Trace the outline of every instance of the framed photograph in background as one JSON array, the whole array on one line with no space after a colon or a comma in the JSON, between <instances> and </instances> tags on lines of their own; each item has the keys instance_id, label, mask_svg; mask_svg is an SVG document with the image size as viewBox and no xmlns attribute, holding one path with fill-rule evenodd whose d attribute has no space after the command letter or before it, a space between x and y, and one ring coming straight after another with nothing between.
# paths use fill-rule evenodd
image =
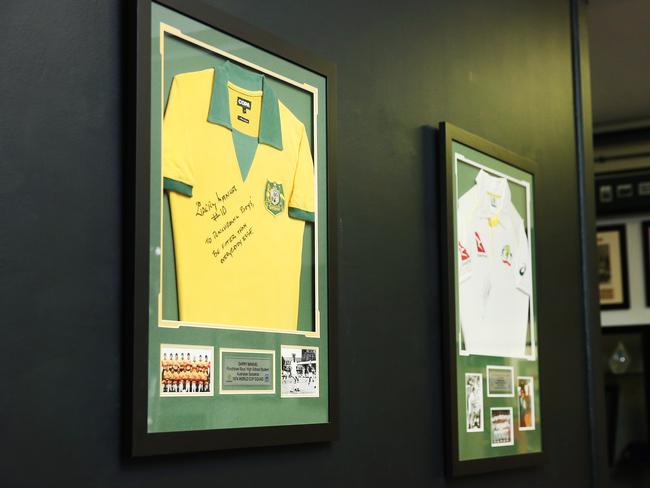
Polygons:
<instances>
[{"instance_id":1,"label":"framed photograph in background","mask_svg":"<svg viewBox=\"0 0 650 488\"><path fill-rule=\"evenodd\" d=\"M443 240L442 247L443 269L447 270L445 311L443 324L446 379L447 471L453 476L535 465L543 461L538 342L538 320L536 266L535 187L536 164L505 149L444 121L440 126Z\"/></svg>"},{"instance_id":2,"label":"framed photograph in background","mask_svg":"<svg viewBox=\"0 0 650 488\"><path fill-rule=\"evenodd\" d=\"M626 239L626 231L624 223L619 225L601 226L597 228L597 248L598 262L599 296L601 309L607 310L614 309L629 309L628 271Z\"/></svg>"},{"instance_id":3,"label":"framed photograph in background","mask_svg":"<svg viewBox=\"0 0 650 488\"><path fill-rule=\"evenodd\" d=\"M642 239L642 248L644 263L644 279L646 302L646 306L650 308L650 221L645 221L641 223Z\"/></svg>"},{"instance_id":4,"label":"framed photograph in background","mask_svg":"<svg viewBox=\"0 0 650 488\"><path fill-rule=\"evenodd\" d=\"M130 295L126 352L130 363L130 443L133 456L326 441L336 437L335 353L334 349L336 297L333 172L335 67L198 1L138 0L133 12L133 52L127 139L130 145L127 171L130 187L128 207L132 211L126 232Z\"/></svg>"}]
</instances>

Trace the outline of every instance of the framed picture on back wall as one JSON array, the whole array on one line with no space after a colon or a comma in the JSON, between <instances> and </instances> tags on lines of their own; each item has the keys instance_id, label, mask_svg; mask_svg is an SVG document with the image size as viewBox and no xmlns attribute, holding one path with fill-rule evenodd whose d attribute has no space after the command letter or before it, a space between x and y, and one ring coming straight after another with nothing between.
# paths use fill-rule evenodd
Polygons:
<instances>
[{"instance_id":1,"label":"framed picture on back wall","mask_svg":"<svg viewBox=\"0 0 650 488\"><path fill-rule=\"evenodd\" d=\"M447 272L443 328L446 377L447 472L453 476L534 465L543 462L543 412L541 408L538 342L538 321L536 263L536 164L499 146L445 122L440 125L443 240L442 263Z\"/></svg>"},{"instance_id":2,"label":"framed picture on back wall","mask_svg":"<svg viewBox=\"0 0 650 488\"><path fill-rule=\"evenodd\" d=\"M619 225L601 226L597 228L597 250L600 306L602 310L621 309L629 308L628 272L626 231L624 223Z\"/></svg>"},{"instance_id":3,"label":"framed picture on back wall","mask_svg":"<svg viewBox=\"0 0 650 488\"><path fill-rule=\"evenodd\" d=\"M127 227L131 292L127 353L132 364L130 434L132 456L323 441L336 437L335 364L335 226L333 222L333 172L335 67L198 1L137 0L133 45L137 47L131 68L132 104L129 133L132 219Z\"/></svg>"},{"instance_id":4,"label":"framed picture on back wall","mask_svg":"<svg viewBox=\"0 0 650 488\"><path fill-rule=\"evenodd\" d=\"M646 306L650 308L650 221L645 221L641 223L642 239L642 246L644 265L644 279L646 302Z\"/></svg>"}]
</instances>

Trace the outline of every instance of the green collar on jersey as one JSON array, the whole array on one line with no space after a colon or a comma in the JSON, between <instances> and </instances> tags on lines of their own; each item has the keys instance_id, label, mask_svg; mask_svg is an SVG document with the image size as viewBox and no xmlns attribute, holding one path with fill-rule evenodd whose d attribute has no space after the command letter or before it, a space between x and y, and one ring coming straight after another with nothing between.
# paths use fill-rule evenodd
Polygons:
<instances>
[{"instance_id":1,"label":"green collar on jersey","mask_svg":"<svg viewBox=\"0 0 650 488\"><path fill-rule=\"evenodd\" d=\"M232 130L229 106L228 89L228 82L247 90L254 91L262 91L262 102L259 131L257 141L275 148L279 150L283 150L279 106L279 102L275 93L269 85L264 75L251 72L227 60L225 63L214 68L213 88L208 115L209 122L218 124Z\"/></svg>"}]
</instances>

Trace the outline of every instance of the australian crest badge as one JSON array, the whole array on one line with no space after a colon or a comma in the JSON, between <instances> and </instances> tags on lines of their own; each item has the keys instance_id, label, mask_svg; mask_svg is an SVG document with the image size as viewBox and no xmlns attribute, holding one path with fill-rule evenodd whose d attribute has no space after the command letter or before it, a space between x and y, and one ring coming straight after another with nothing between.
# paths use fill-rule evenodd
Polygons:
<instances>
[{"instance_id":1,"label":"australian crest badge","mask_svg":"<svg viewBox=\"0 0 650 488\"><path fill-rule=\"evenodd\" d=\"M285 203L285 198L282 184L273 182L267 179L265 190L265 207L272 215L277 215L283 211Z\"/></svg>"}]
</instances>

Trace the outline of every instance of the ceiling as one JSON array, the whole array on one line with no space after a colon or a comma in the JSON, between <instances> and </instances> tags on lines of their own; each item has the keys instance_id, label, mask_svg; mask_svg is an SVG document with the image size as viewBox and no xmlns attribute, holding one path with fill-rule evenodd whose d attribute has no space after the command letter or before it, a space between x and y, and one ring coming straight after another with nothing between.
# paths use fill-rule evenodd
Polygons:
<instances>
[{"instance_id":1,"label":"ceiling","mask_svg":"<svg viewBox=\"0 0 650 488\"><path fill-rule=\"evenodd\" d=\"M650 0L588 0L587 10L589 31L593 115L595 131L618 127L650 126Z\"/></svg>"}]
</instances>

